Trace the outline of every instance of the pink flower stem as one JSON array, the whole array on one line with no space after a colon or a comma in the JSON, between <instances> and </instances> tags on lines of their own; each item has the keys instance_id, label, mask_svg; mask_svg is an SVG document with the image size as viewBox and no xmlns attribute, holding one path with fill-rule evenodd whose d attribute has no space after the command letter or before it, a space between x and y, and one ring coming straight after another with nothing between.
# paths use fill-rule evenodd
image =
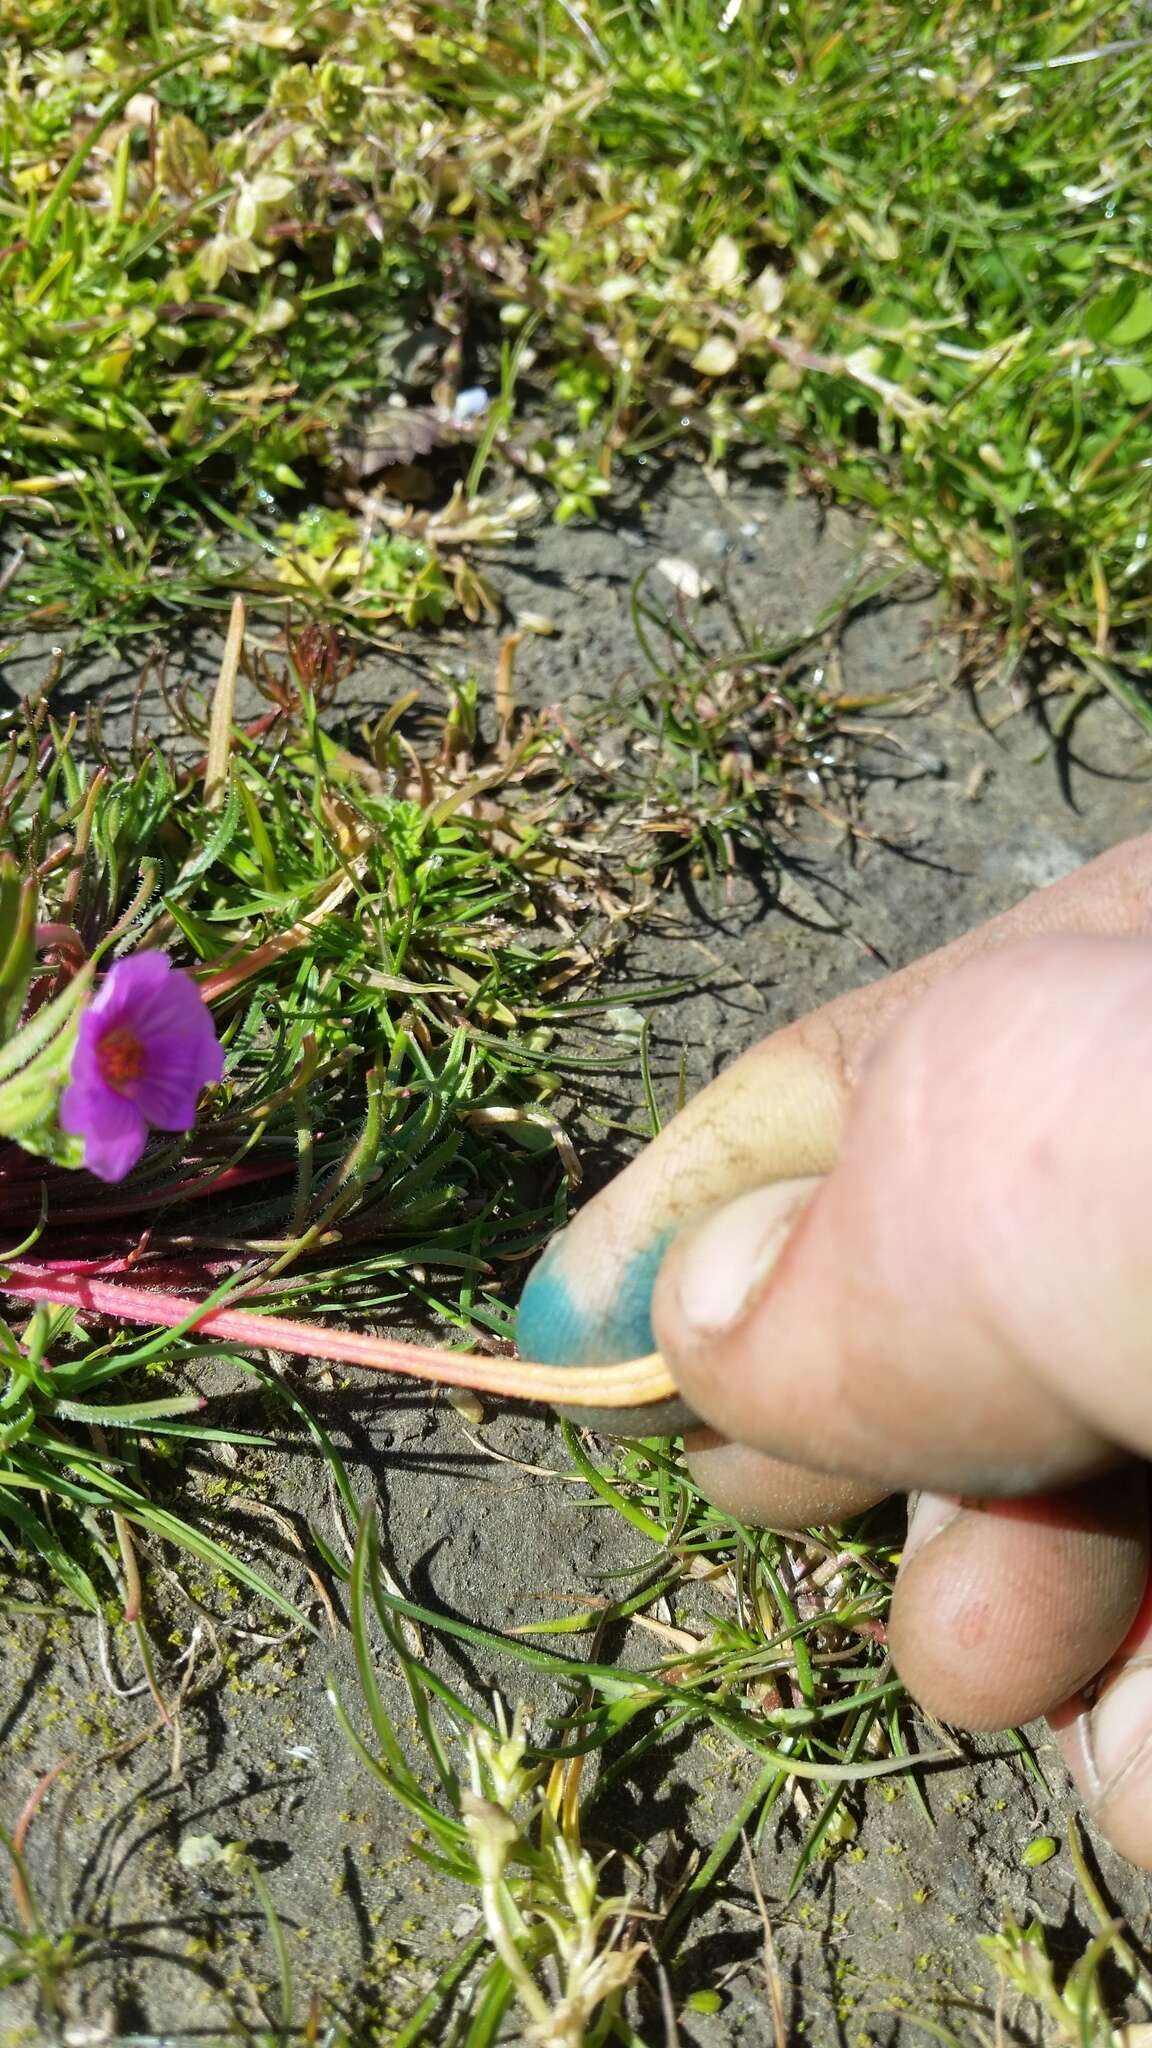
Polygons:
<instances>
[{"instance_id":1,"label":"pink flower stem","mask_svg":"<svg viewBox=\"0 0 1152 2048\"><path fill-rule=\"evenodd\" d=\"M656 1354L618 1366L557 1368L506 1358L451 1352L319 1324L222 1307L207 1307L198 1300L24 1261L12 1261L6 1268L2 1289L19 1300L67 1305L137 1325L194 1328L199 1335L215 1337L258 1350L279 1352L407 1375L426 1381L466 1387L511 1397L541 1400L567 1407L625 1407L668 1398L676 1392L662 1360Z\"/></svg>"},{"instance_id":2,"label":"pink flower stem","mask_svg":"<svg viewBox=\"0 0 1152 2048\"><path fill-rule=\"evenodd\" d=\"M476 1369L503 1363L436 1351L430 1348L226 1307L209 1310L196 1323L197 1334L230 1340L260 1349L402 1372L463 1385L474 1385ZM134 1324L168 1327L195 1320L199 1304L192 1298L108 1280L63 1261L58 1264L19 1262L9 1267L4 1291L28 1301L68 1304Z\"/></svg>"}]
</instances>

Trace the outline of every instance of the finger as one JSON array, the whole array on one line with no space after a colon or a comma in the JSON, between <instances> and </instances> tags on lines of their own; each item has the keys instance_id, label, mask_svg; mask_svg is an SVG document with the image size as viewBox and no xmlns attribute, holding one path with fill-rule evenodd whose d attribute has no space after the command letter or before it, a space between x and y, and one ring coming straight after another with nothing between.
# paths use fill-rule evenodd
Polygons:
<instances>
[{"instance_id":1,"label":"finger","mask_svg":"<svg viewBox=\"0 0 1152 2048\"><path fill-rule=\"evenodd\" d=\"M1130 1632L1099 1678L1089 1687L1072 1695L1050 1718L1059 1745L1090 1815L1119 1853L1135 1864L1152 1869L1152 1587L1150 1583Z\"/></svg>"},{"instance_id":2,"label":"finger","mask_svg":"<svg viewBox=\"0 0 1152 2048\"><path fill-rule=\"evenodd\" d=\"M1152 1207L1152 938L1046 938L967 965L916 1003L884 1041L855 1094L837 1167L822 1181L776 1185L744 1195L677 1240L660 1275L655 1304L656 1337L691 1407L714 1428L789 1461L945 1491L1023 1493L1088 1476L1120 1448L1152 1452L1152 1378L1147 1370L1152 1288L1148 1220Z\"/></svg>"},{"instance_id":3,"label":"finger","mask_svg":"<svg viewBox=\"0 0 1152 2048\"><path fill-rule=\"evenodd\" d=\"M692 1479L713 1504L748 1525L796 1532L823 1524L839 1524L861 1513L884 1497L889 1489L875 1483L830 1475L786 1463L704 1429L691 1432L685 1437L686 1462Z\"/></svg>"},{"instance_id":4,"label":"finger","mask_svg":"<svg viewBox=\"0 0 1152 2048\"><path fill-rule=\"evenodd\" d=\"M1145 1468L1131 1463L1083 1486L1022 1500L981 1501L922 1495L913 1513L889 1619L889 1644L899 1674L920 1704L945 1722L971 1730L1011 1728L1047 1712L1085 1684L1114 1656L1139 1610L1148 1575L1148 1506ZM1152 1684L1147 1721L1152 1733Z\"/></svg>"},{"instance_id":5,"label":"finger","mask_svg":"<svg viewBox=\"0 0 1152 2048\"><path fill-rule=\"evenodd\" d=\"M827 1172L839 1147L845 1101L871 1048L911 1000L966 960L1037 932L1127 932L1147 928L1152 907L1152 836L1128 843L1019 905L965 938L883 981L856 990L761 1042L688 1104L655 1141L555 1241L526 1284L517 1333L522 1355L553 1363L605 1363L643 1354L652 1348L651 1298L656 1274L673 1235L689 1219L763 1182Z\"/></svg>"}]
</instances>

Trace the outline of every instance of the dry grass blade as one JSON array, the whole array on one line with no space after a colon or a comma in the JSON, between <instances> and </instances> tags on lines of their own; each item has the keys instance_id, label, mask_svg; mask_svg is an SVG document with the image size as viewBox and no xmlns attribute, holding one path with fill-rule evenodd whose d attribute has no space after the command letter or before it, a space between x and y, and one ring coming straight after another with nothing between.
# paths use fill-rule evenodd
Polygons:
<instances>
[{"instance_id":1,"label":"dry grass blade","mask_svg":"<svg viewBox=\"0 0 1152 2048\"><path fill-rule=\"evenodd\" d=\"M745 1832L742 1840L750 1881L763 1928L763 1968L772 2017L773 2037L773 2048L787 2048L788 2035L783 2002L783 1994L770 1919L748 1837Z\"/></svg>"},{"instance_id":2,"label":"dry grass blade","mask_svg":"<svg viewBox=\"0 0 1152 2048\"><path fill-rule=\"evenodd\" d=\"M237 680L243 648L247 613L243 598L237 594L232 604L228 631L213 699L204 783L204 805L209 810L218 809L223 802L228 783Z\"/></svg>"},{"instance_id":3,"label":"dry grass blade","mask_svg":"<svg viewBox=\"0 0 1152 2048\"><path fill-rule=\"evenodd\" d=\"M333 914L353 889L363 870L364 862L357 860L328 884L320 901L296 924L255 947L239 947L212 968L198 970L197 977L206 1001L214 1001L252 979L272 963L308 944L318 925Z\"/></svg>"}]
</instances>

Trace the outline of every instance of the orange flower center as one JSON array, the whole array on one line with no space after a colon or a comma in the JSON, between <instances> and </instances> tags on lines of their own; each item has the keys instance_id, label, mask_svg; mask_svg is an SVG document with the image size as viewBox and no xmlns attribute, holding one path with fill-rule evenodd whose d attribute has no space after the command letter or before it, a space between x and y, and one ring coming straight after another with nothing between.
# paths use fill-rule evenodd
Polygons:
<instances>
[{"instance_id":1,"label":"orange flower center","mask_svg":"<svg viewBox=\"0 0 1152 2048\"><path fill-rule=\"evenodd\" d=\"M109 1030L100 1040L96 1057L101 1076L114 1089L122 1087L140 1078L144 1073L146 1062L144 1047L131 1029L125 1025Z\"/></svg>"}]
</instances>

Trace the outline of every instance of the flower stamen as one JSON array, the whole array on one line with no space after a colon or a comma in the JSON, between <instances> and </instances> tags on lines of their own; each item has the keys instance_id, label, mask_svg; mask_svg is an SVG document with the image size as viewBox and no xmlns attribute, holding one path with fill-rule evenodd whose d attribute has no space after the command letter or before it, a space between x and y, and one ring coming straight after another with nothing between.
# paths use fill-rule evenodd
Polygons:
<instances>
[{"instance_id":1,"label":"flower stamen","mask_svg":"<svg viewBox=\"0 0 1152 2048\"><path fill-rule=\"evenodd\" d=\"M118 1090L141 1078L147 1065L145 1048L133 1030L125 1025L111 1029L102 1036L96 1048L96 1062L102 1079L111 1087Z\"/></svg>"}]
</instances>

